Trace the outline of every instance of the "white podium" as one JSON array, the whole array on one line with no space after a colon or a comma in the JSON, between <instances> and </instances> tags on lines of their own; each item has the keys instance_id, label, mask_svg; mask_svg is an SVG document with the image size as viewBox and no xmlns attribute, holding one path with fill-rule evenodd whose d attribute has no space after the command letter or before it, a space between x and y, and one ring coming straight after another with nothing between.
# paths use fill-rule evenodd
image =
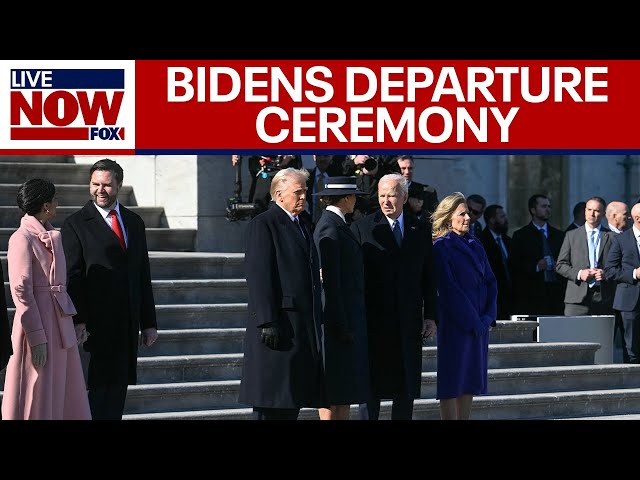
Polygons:
<instances>
[{"instance_id":1,"label":"white podium","mask_svg":"<svg viewBox=\"0 0 640 480\"><path fill-rule=\"evenodd\" d=\"M538 342L589 342L598 343L602 346L595 352L595 364L613 364L614 326L615 322L614 315L599 315L595 316L544 316L538 317Z\"/></svg>"}]
</instances>

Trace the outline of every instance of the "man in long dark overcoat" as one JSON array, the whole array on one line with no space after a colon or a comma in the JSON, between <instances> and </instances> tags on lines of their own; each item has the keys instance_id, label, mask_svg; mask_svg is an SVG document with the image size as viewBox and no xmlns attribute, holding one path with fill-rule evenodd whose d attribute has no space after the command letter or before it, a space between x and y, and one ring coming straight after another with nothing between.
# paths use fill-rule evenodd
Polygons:
<instances>
[{"instance_id":1,"label":"man in long dark overcoat","mask_svg":"<svg viewBox=\"0 0 640 480\"><path fill-rule=\"evenodd\" d=\"M144 222L140 216L119 203L118 195L123 183L123 169L112 159L101 159L90 168L90 200L78 211L66 218L61 230L67 269L67 288L78 313L73 317L76 328L85 326L89 336L83 347L90 354L87 381L92 418L96 420L119 420L123 415L128 385L136 384L138 345L150 346L157 340L157 324Z\"/></svg>"},{"instance_id":2,"label":"man in long dark overcoat","mask_svg":"<svg viewBox=\"0 0 640 480\"><path fill-rule=\"evenodd\" d=\"M302 169L283 169L275 175L271 184L271 196L274 201L269 209L253 218L248 225L246 235L245 266L248 291L248 315L244 345L244 356L239 398L239 403L253 406L255 419L262 420L297 419L302 407L326 407L321 348L321 329L322 315L320 270L317 251L312 239L310 226L300 219L306 200L308 171Z\"/></svg>"},{"instance_id":3,"label":"man in long dark overcoat","mask_svg":"<svg viewBox=\"0 0 640 480\"><path fill-rule=\"evenodd\" d=\"M378 185L378 196L381 209L353 223L351 227L363 248L365 279L365 299L367 315L370 365L373 400L367 403L368 418L376 421L379 417L381 399L393 399L391 419L411 420L414 400L420 396L422 364L422 339L436 334L435 317L435 285L433 272L432 245L430 225L419 221L411 215L403 213L403 206L408 197L407 181L399 174L389 174L382 177Z\"/></svg>"}]
</instances>

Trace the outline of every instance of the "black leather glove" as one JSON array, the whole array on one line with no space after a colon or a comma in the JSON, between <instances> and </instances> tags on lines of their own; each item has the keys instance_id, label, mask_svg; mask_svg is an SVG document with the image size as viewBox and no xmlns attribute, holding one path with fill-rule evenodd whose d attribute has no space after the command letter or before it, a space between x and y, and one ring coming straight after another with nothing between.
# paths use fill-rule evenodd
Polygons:
<instances>
[{"instance_id":1,"label":"black leather glove","mask_svg":"<svg viewBox=\"0 0 640 480\"><path fill-rule=\"evenodd\" d=\"M339 342L346 345L350 345L354 344L355 340L354 335L345 325L341 324L329 324L324 326L328 330L329 334Z\"/></svg>"},{"instance_id":2,"label":"black leather glove","mask_svg":"<svg viewBox=\"0 0 640 480\"><path fill-rule=\"evenodd\" d=\"M269 323L262 327L261 328L261 341L269 348L275 350L279 349L280 343L281 334L279 326L275 323Z\"/></svg>"}]
</instances>

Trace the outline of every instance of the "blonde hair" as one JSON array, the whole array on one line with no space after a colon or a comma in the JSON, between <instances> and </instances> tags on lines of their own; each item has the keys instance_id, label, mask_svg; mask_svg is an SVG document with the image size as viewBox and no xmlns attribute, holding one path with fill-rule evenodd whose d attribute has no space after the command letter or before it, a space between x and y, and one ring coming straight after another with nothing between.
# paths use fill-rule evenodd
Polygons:
<instances>
[{"instance_id":1,"label":"blonde hair","mask_svg":"<svg viewBox=\"0 0 640 480\"><path fill-rule=\"evenodd\" d=\"M287 168L277 172L275 176L273 177L270 188L270 195L272 200L275 201L276 191L285 189L289 182L298 181L305 185L309 177L309 173L307 169L303 168L297 169L291 168Z\"/></svg>"},{"instance_id":2,"label":"blonde hair","mask_svg":"<svg viewBox=\"0 0 640 480\"><path fill-rule=\"evenodd\" d=\"M454 192L440 201L437 207L431 216L432 226L432 240L435 241L436 239L445 235L451 230L451 221L453 214L460 204L466 203L466 200L464 196L461 192Z\"/></svg>"}]
</instances>

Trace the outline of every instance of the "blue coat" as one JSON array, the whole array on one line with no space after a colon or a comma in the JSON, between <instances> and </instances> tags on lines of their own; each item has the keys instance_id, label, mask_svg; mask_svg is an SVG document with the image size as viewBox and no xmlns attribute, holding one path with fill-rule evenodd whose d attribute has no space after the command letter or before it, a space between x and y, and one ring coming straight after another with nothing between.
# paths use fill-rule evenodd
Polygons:
<instances>
[{"instance_id":1,"label":"blue coat","mask_svg":"<svg viewBox=\"0 0 640 480\"><path fill-rule=\"evenodd\" d=\"M495 326L497 310L497 292L496 279L490 266L484 249L480 241L468 235L461 236L452 232L434 241L434 256L438 296L437 369L437 399L456 398L464 394L478 395L487 393L489 326Z\"/></svg>"}]
</instances>

